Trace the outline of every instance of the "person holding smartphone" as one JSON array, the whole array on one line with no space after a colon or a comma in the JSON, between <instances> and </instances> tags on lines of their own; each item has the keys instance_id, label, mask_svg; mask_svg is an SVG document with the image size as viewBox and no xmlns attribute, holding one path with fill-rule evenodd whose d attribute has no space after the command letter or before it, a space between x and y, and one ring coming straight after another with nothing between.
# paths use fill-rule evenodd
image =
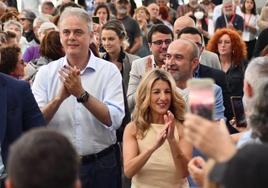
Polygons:
<instances>
[{"instance_id":1,"label":"person holding smartphone","mask_svg":"<svg viewBox=\"0 0 268 188\"><path fill-rule=\"evenodd\" d=\"M187 114L185 117L185 133L187 140L191 142L195 146L217 161L222 161L227 160L232 157L240 147L250 143L268 143L267 126L267 109L268 105L266 101L267 97L268 79L267 81L268 73L268 57L260 57L252 60L246 69L244 81L244 92L243 103L245 108L248 127L247 131L238 134L239 140L235 146L232 138L226 129L223 122L218 126L218 123L212 122L193 114ZM203 187L204 180L199 176L204 176L205 170L204 171L205 161L201 158L193 158L188 165L191 175L197 179L201 180L198 185ZM209 130L210 134L206 134Z\"/></svg>"}]
</instances>

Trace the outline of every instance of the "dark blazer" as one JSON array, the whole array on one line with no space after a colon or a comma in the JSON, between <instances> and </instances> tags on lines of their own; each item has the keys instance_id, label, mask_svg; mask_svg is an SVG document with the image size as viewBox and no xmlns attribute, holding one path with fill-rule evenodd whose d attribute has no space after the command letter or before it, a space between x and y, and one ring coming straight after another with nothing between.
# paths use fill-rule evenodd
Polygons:
<instances>
[{"instance_id":1,"label":"dark blazer","mask_svg":"<svg viewBox=\"0 0 268 188\"><path fill-rule=\"evenodd\" d=\"M224 72L220 70L215 69L204 65L200 64L199 70L199 74L198 72L200 78L210 78L214 79L215 83L222 88L223 99L225 110L225 117L229 120L233 117L232 113L230 101L230 90L228 87L226 80L226 76Z\"/></svg>"},{"instance_id":2,"label":"dark blazer","mask_svg":"<svg viewBox=\"0 0 268 188\"><path fill-rule=\"evenodd\" d=\"M234 28L238 31L243 32L244 26L244 21L243 17L239 16L241 15L235 14L235 17L233 23ZM222 28L226 28L227 27L226 24L224 15L221 15L221 16L217 18L215 26L215 32L218 29ZM230 21L229 19L228 21Z\"/></svg>"},{"instance_id":3,"label":"dark blazer","mask_svg":"<svg viewBox=\"0 0 268 188\"><path fill-rule=\"evenodd\" d=\"M34 127L37 127L45 125L45 121L41 112L35 100L30 88L29 84L26 82L17 80L8 76L4 74L0 73L0 135L1 153L4 164L6 163L8 148L12 142L16 140L23 132L28 130Z\"/></svg>"}]
</instances>

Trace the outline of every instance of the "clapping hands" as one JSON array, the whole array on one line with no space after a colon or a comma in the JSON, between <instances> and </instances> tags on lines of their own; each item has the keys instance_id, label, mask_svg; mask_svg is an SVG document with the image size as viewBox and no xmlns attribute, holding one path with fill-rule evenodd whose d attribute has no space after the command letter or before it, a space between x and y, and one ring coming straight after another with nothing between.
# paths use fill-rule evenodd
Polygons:
<instances>
[{"instance_id":1,"label":"clapping hands","mask_svg":"<svg viewBox=\"0 0 268 188\"><path fill-rule=\"evenodd\" d=\"M165 125L163 129L162 129L158 135L154 147L153 145L153 150L155 150L159 148L166 140L170 141L174 139L175 138L174 133L175 126L174 123L174 115L169 111L164 115L164 119Z\"/></svg>"}]
</instances>

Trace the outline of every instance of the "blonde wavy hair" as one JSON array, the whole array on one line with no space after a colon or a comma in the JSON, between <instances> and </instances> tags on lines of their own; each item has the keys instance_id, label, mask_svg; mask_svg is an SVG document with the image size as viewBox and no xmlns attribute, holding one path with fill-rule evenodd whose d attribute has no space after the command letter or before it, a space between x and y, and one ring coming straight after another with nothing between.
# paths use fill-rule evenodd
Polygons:
<instances>
[{"instance_id":1,"label":"blonde wavy hair","mask_svg":"<svg viewBox=\"0 0 268 188\"><path fill-rule=\"evenodd\" d=\"M174 115L175 120L179 122L184 122L185 103L182 97L176 90L176 85L174 80L170 73L169 73L164 70L158 69L154 69L146 74L139 85L139 86L136 93L136 99L135 97L136 103L135 108L133 114L133 121L137 129L137 135L139 138L143 138L145 133L149 128L152 121L150 106L151 96L151 91L154 83L158 80L162 80L168 83L170 87L171 91L171 104L169 108L169 109Z\"/></svg>"}]
</instances>

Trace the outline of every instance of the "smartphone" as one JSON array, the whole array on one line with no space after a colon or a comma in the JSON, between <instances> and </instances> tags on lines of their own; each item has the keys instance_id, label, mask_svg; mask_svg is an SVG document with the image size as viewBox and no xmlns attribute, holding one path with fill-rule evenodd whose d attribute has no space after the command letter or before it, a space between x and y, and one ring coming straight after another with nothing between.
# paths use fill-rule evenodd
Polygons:
<instances>
[{"instance_id":1,"label":"smartphone","mask_svg":"<svg viewBox=\"0 0 268 188\"><path fill-rule=\"evenodd\" d=\"M190 111L195 114L199 115L207 119L212 120L214 119L215 98L214 91L214 80L207 78L203 78L205 79L191 79L187 81L187 87L189 90L189 101Z\"/></svg>"},{"instance_id":2,"label":"smartphone","mask_svg":"<svg viewBox=\"0 0 268 188\"><path fill-rule=\"evenodd\" d=\"M100 22L99 21L99 17L97 16L92 16L92 19L93 23L99 24Z\"/></svg>"},{"instance_id":3,"label":"smartphone","mask_svg":"<svg viewBox=\"0 0 268 188\"><path fill-rule=\"evenodd\" d=\"M243 105L242 97L240 96L231 96L231 101L232 111L235 118L237 128L238 127L247 127L246 116L245 118L245 113Z\"/></svg>"}]
</instances>

